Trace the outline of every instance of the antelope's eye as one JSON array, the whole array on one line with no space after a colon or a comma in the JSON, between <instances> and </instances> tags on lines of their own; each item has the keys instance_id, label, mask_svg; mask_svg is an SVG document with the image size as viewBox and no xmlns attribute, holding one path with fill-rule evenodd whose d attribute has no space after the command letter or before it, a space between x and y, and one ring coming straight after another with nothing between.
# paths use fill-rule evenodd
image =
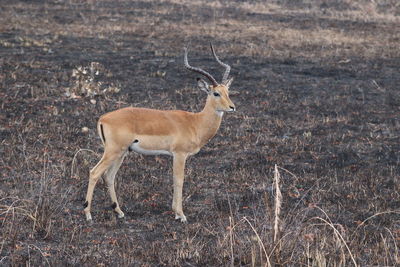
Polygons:
<instances>
[{"instance_id":1,"label":"antelope's eye","mask_svg":"<svg viewBox=\"0 0 400 267\"><path fill-rule=\"evenodd\" d=\"M212 94L216 97L219 97L221 95L219 93L215 92Z\"/></svg>"}]
</instances>

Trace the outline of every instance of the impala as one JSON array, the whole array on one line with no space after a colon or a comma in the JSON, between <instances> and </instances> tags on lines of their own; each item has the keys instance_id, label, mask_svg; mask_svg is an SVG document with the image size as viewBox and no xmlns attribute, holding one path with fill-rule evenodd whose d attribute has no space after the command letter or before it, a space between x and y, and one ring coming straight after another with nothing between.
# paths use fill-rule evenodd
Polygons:
<instances>
[{"instance_id":1,"label":"impala","mask_svg":"<svg viewBox=\"0 0 400 267\"><path fill-rule=\"evenodd\" d=\"M128 107L116 110L101 116L97 125L98 132L104 146L104 153L100 161L90 172L88 187L84 211L88 221L92 220L90 209L95 186L102 174L105 173L105 179L112 202L112 207L120 219L125 216L121 210L117 200L114 184L115 176L128 151L133 151L147 155L169 155L173 157L173 192L172 209L175 214L175 219L180 219L182 223L187 221L182 208L182 193L185 163L188 156L196 154L216 133L220 126L224 112L233 112L236 108L229 97L229 88L233 79L228 77L230 72L230 66L220 61L211 45L212 54L216 61L225 68L222 82L218 83L212 75L202 69L190 66L187 57L187 49L184 47L184 64L187 69L202 75L210 81L210 85L202 79L197 78L199 88L207 93L207 99L202 112L195 113L178 110L160 110L132 107Z\"/></svg>"}]
</instances>

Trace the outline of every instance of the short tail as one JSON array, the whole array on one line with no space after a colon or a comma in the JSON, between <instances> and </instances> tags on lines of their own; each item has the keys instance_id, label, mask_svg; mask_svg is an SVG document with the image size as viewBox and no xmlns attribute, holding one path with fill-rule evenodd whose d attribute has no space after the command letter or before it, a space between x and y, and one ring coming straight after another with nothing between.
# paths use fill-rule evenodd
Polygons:
<instances>
[{"instance_id":1,"label":"short tail","mask_svg":"<svg viewBox=\"0 0 400 267\"><path fill-rule=\"evenodd\" d=\"M103 124L99 122L98 125L98 132L104 146L105 146L106 141L104 133Z\"/></svg>"}]
</instances>

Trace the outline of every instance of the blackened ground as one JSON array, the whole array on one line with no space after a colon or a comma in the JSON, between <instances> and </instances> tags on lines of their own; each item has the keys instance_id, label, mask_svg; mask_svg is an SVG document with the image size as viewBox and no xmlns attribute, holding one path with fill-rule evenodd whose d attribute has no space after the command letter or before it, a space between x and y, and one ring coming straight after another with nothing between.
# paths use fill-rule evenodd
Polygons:
<instances>
[{"instance_id":1,"label":"blackened ground","mask_svg":"<svg viewBox=\"0 0 400 267\"><path fill-rule=\"evenodd\" d=\"M400 98L399 7L396 1L382 0L370 1L272 1L183 1L3 1L0 10L0 212L1 236L0 265L52 265L211 266L280 264L284 266L346 266L353 265L394 266L400 264L400 164ZM223 71L212 59L209 49L211 40L221 58L232 66L233 83L230 96L238 108L237 112L225 115L219 134L187 163L184 208L189 224L176 222L170 210L172 198L171 159L167 157L150 157L133 154L127 157L117 176L117 194L126 217L122 222L115 218L105 185L101 183L96 187L93 206L94 224L87 224L82 213L89 171L101 157L102 147L96 129L96 120L105 112L129 105L165 109L201 110L206 95L195 87L195 76L183 69L183 46L188 46L191 63L206 69L219 78ZM275 163L281 176L282 206L280 217L280 242L274 241L275 191L273 183Z\"/></svg>"}]
</instances>

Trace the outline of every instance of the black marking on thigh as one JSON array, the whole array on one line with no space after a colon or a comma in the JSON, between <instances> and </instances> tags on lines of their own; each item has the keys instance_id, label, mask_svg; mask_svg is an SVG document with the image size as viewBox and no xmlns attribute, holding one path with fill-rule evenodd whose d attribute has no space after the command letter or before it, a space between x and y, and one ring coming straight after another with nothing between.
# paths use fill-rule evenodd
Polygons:
<instances>
[{"instance_id":1,"label":"black marking on thigh","mask_svg":"<svg viewBox=\"0 0 400 267\"><path fill-rule=\"evenodd\" d=\"M104 125L100 124L100 128L102 137L104 144L106 142L104 134L103 126Z\"/></svg>"},{"instance_id":2,"label":"black marking on thigh","mask_svg":"<svg viewBox=\"0 0 400 267\"><path fill-rule=\"evenodd\" d=\"M117 204L115 201L111 206L112 209L116 209L117 205Z\"/></svg>"},{"instance_id":3,"label":"black marking on thigh","mask_svg":"<svg viewBox=\"0 0 400 267\"><path fill-rule=\"evenodd\" d=\"M87 208L88 206L88 201L85 201L84 205L83 203L84 208Z\"/></svg>"}]
</instances>

